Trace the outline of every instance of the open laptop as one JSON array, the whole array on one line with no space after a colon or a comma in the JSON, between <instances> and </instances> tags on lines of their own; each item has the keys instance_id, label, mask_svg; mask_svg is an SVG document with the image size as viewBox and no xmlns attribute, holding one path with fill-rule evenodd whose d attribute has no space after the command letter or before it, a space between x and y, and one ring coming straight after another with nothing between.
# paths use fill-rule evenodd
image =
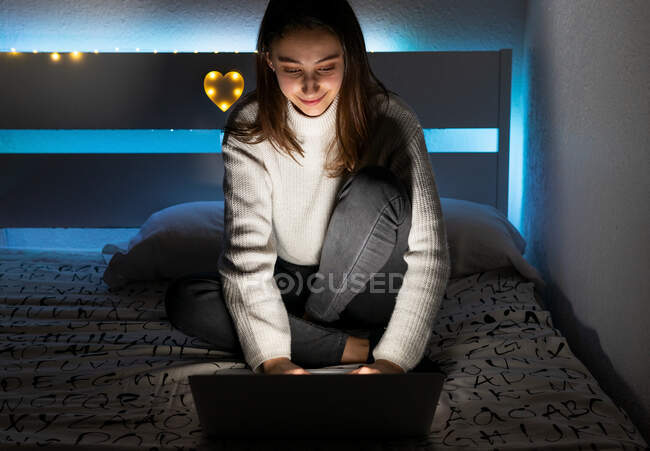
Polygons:
<instances>
[{"instance_id":1,"label":"open laptop","mask_svg":"<svg viewBox=\"0 0 650 451\"><path fill-rule=\"evenodd\" d=\"M293 439L328 438L345 438L364 439L421 437L429 434L445 375L438 371L412 372L397 374L344 374L355 368L323 368L319 369L307 369L312 375L256 374L249 370L219 374L189 376L192 393L204 435L223 439L278 438Z\"/></svg>"}]
</instances>

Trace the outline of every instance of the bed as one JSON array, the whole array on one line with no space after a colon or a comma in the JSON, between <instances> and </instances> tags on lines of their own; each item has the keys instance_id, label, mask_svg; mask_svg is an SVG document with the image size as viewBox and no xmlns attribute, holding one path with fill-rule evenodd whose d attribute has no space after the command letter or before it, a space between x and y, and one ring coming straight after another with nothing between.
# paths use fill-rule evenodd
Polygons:
<instances>
[{"instance_id":1,"label":"bed","mask_svg":"<svg viewBox=\"0 0 650 451\"><path fill-rule=\"evenodd\" d=\"M65 252L5 249L0 250L0 309L2 317L0 365L2 369L0 426L3 446L79 445L102 449L350 449L405 450L412 449L643 449L647 446L624 411L605 394L591 374L572 353L562 335L554 328L549 312L539 305L533 285L510 267L450 280L427 353L448 374L428 439L377 441L314 440L261 442L226 440L208 441L203 438L186 377L191 374L208 374L246 368L245 362L174 330L166 319L162 302L167 282L132 282L114 291L101 278L107 264L99 253ZM237 409L226 404L223 409Z\"/></svg>"},{"instance_id":2,"label":"bed","mask_svg":"<svg viewBox=\"0 0 650 451\"><path fill-rule=\"evenodd\" d=\"M126 243L109 243L99 252L0 248L0 441L2 448L79 447L98 449L347 449L351 450L472 449L647 449L647 445L626 413L607 396L585 366L573 354L544 306L543 281L522 257L525 244L507 220L508 154L511 50L492 52L405 52L369 55L376 75L414 107L425 129L496 128L497 151L430 153L451 240L461 244L460 225L481 213L490 218L467 227L491 225L512 243L501 260L493 259L490 269L459 263L467 257L458 245L450 249L457 268L448 285L426 353L447 375L429 436L421 439L379 440L208 440L203 437L186 377L190 375L248 371L245 361L173 329L164 314L164 291L177 271L195 272L196 268L170 268L173 249L160 243L179 242L178 223L184 208L215 212L223 170L219 153L41 153L28 151L16 134L5 133L2 144L14 153L0 153L1 189L0 203L0 227L138 227L140 232ZM251 54L167 55L104 54L80 68L45 66L47 55L26 55L22 60L0 55L7 81L3 83L2 132L30 129L206 129L223 126L224 117L180 81L214 67L237 68L247 80L254 80ZM133 80L127 87L106 77L105 110L92 109L98 93L85 91L83 80L111 68L128 70ZM128 95L151 84L146 74L159 67L167 70L147 91L154 99L124 109ZM203 213L190 234L181 238L197 243L198 228L217 245L214 230L221 222ZM35 85L33 95L19 96L18 85L36 72L43 77L45 86ZM68 115L56 114L56 102L68 102ZM403 67L418 67L411 80L403 80ZM173 85L181 87L166 98L155 95ZM143 171L154 173L147 184L141 182ZM48 97L38 90L55 88L57 92ZM198 111L192 115L173 115L174 111ZM417 90L428 80L431 90ZM114 269L122 262L121 279ZM147 267L132 262L136 255ZM161 239L161 222L168 228ZM38 183L26 175L37 174Z\"/></svg>"}]
</instances>

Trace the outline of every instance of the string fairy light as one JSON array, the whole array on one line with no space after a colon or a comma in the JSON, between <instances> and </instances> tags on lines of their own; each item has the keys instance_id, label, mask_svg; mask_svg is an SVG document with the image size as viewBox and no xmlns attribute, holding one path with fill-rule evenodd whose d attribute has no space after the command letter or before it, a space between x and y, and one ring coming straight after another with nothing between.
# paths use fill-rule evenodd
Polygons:
<instances>
[{"instance_id":1,"label":"string fairy light","mask_svg":"<svg viewBox=\"0 0 650 451\"><path fill-rule=\"evenodd\" d=\"M242 95L244 84L243 76L236 71L232 71L224 75L216 71L210 71L204 79L204 89L209 98L224 112ZM83 52L76 50L66 52L72 60L79 60L83 57ZM62 58L61 53L55 51L50 53L50 59L54 62L59 62ZM221 87L221 78L225 79L227 88ZM19 53L13 46L11 49L12 54ZM140 53L141 47L136 47L135 51ZM33 54L39 53L37 49L32 49ZM99 49L93 49L95 54L99 53ZM154 54L158 54L158 49L153 49ZM177 54L179 49L174 49L173 53ZM119 47L115 47L115 51L119 52ZM199 50L194 50L193 53L198 54ZM218 49L213 51L215 54L219 53ZM239 54L239 50L232 53ZM169 130L173 132L174 128Z\"/></svg>"},{"instance_id":2,"label":"string fairy light","mask_svg":"<svg viewBox=\"0 0 650 451\"><path fill-rule=\"evenodd\" d=\"M50 52L50 54L56 53L60 55L63 53L68 53L71 57L78 58L82 57L84 52L76 50L72 51L63 51L65 52L58 51ZM7 53L17 54L21 52L12 46L9 51L5 51ZM136 47L133 51L140 53L148 53L140 47ZM97 54L102 53L99 49L95 48L87 52ZM151 53L156 54L161 53L165 53L165 51L161 52L158 48L151 50ZM210 51L203 52L196 49L191 51L191 52L195 54L202 53L209 53ZM120 47L114 47L114 52L124 52L124 49L120 50ZM176 54L181 53L178 49L173 49L172 53ZM30 51L35 54L39 54L39 50L33 49ZM240 52L239 50L235 50L230 53L239 54ZM218 54L221 52L218 50L213 50L212 53ZM259 53L256 49L251 53ZM4 52L0 49L0 53Z\"/></svg>"}]
</instances>

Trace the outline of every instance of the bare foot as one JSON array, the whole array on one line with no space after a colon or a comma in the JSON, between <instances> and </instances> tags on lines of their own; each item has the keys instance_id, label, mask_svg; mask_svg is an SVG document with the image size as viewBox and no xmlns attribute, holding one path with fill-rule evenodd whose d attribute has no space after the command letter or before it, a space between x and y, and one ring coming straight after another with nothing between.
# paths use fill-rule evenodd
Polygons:
<instances>
[{"instance_id":1,"label":"bare foot","mask_svg":"<svg viewBox=\"0 0 650 451\"><path fill-rule=\"evenodd\" d=\"M267 360L263 363L263 372L266 374L279 374L302 375L310 375L312 374L300 366L295 364L289 359L285 357L280 357Z\"/></svg>"},{"instance_id":2,"label":"bare foot","mask_svg":"<svg viewBox=\"0 0 650 451\"><path fill-rule=\"evenodd\" d=\"M349 336L347 340L341 360L341 363L364 363L368 361L369 347L369 338L361 338L353 336ZM302 318L308 321L315 322L319 322L305 312Z\"/></svg>"},{"instance_id":3,"label":"bare foot","mask_svg":"<svg viewBox=\"0 0 650 451\"><path fill-rule=\"evenodd\" d=\"M352 363L364 363L368 361L369 345L369 339L349 336L347 340L341 360L341 364Z\"/></svg>"}]
</instances>

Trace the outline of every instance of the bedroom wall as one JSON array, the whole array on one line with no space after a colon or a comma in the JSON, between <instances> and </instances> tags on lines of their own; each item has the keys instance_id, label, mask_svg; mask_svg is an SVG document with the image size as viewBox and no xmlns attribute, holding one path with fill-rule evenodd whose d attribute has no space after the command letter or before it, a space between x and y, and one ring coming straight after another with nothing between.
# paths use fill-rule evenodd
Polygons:
<instances>
[{"instance_id":1,"label":"bedroom wall","mask_svg":"<svg viewBox=\"0 0 650 451\"><path fill-rule=\"evenodd\" d=\"M0 51L9 51L12 47L20 51L48 51L97 50L113 52L115 47L124 52L161 50L197 51L254 51L257 29L268 0L140 0L136 1L72 0L0 0ZM522 191L523 101L523 42L526 2L521 0L387 0L349 0L358 17L364 32L368 50L389 51L498 50L511 47L513 53L508 218L518 229L520 224Z\"/></svg>"},{"instance_id":2,"label":"bedroom wall","mask_svg":"<svg viewBox=\"0 0 650 451\"><path fill-rule=\"evenodd\" d=\"M592 371L605 391L625 409L647 440L650 436L650 352L649 302L650 230L650 105L650 2L643 0L613 2L609 0L530 0L528 8L525 41L526 69L529 75L528 109L526 117L523 231L529 242L526 256L542 273L549 286L547 302L557 325L566 336L571 348Z\"/></svg>"}]
</instances>

